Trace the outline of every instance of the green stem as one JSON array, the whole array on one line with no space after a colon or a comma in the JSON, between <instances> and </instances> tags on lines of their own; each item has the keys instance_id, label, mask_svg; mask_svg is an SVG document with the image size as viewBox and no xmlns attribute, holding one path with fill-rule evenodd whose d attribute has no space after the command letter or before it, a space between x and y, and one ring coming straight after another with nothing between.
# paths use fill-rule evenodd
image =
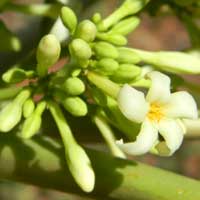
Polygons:
<instances>
[{"instance_id":1,"label":"green stem","mask_svg":"<svg viewBox=\"0 0 200 200\"><path fill-rule=\"evenodd\" d=\"M93 118L95 123L102 135L110 149L113 155L118 156L116 157L126 158L125 154L118 148L116 144L116 140L114 136L114 134L111 129L109 125L107 124L106 120L102 117L98 115L97 115Z\"/></svg>"},{"instance_id":2,"label":"green stem","mask_svg":"<svg viewBox=\"0 0 200 200\"><path fill-rule=\"evenodd\" d=\"M8 88L1 88L0 91L0 100L4 100L7 99L12 98L18 94L21 90L23 88L19 87L10 87Z\"/></svg>"},{"instance_id":3,"label":"green stem","mask_svg":"<svg viewBox=\"0 0 200 200\"><path fill-rule=\"evenodd\" d=\"M32 15L43 16L49 17L55 19L58 17L60 10L61 6L58 4L32 4L22 5L18 4L8 3L5 7L4 9L7 10L11 11L20 12L26 14Z\"/></svg>"},{"instance_id":4,"label":"green stem","mask_svg":"<svg viewBox=\"0 0 200 200\"><path fill-rule=\"evenodd\" d=\"M122 159L114 158L110 155L92 150L87 150L93 164L96 176L96 184L94 192L86 195L96 197L102 199L106 199L110 198L124 200L134 200L132 199L142 200L146 199L151 200L196 200L200 199L200 182L192 179L181 176L171 172L148 166L140 163ZM33 139L27 140L22 140L16 137L12 134L0 134L0 141L1 152L0 157L0 178L14 181L18 181L61 191L79 194L83 195L84 194L75 183L66 167L64 153L61 145L47 137L37 136Z\"/></svg>"},{"instance_id":5,"label":"green stem","mask_svg":"<svg viewBox=\"0 0 200 200\"><path fill-rule=\"evenodd\" d=\"M106 78L106 77L101 76L96 73L94 73L90 71L87 73L87 77L89 81L108 95L114 98L115 99L117 98L120 88L120 86Z\"/></svg>"}]
</instances>

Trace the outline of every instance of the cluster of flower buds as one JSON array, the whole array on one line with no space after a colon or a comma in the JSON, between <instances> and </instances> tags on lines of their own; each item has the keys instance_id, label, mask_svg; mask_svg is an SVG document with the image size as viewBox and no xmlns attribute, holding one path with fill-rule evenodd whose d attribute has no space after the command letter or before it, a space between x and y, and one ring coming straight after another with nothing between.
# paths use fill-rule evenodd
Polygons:
<instances>
[{"instance_id":1,"label":"cluster of flower buds","mask_svg":"<svg viewBox=\"0 0 200 200\"><path fill-rule=\"evenodd\" d=\"M124 152L129 154L138 155L150 152L160 155L167 156L172 155L180 146L187 128L184 123L185 119L196 119L198 115L196 103L191 95L186 92L170 92L171 81L168 76L153 70L155 69L177 74L200 74L200 59L195 56L178 52L152 52L126 47L127 41L126 36L139 25L140 19L134 15L147 4L150 0L125 0L120 7L107 17L103 19L99 13L95 13L91 20L84 20L79 22L73 10L68 7L62 7L60 16L65 27L69 30L70 36L68 47L69 53L69 62L57 72L49 73L49 68L57 62L60 56L61 46L57 38L52 34L45 35L40 41L37 49L35 70L25 70L18 67L12 68L3 74L2 79L8 84L15 84L29 79L29 84L19 90L13 99L8 101L0 112L0 132L7 132L13 129L24 116L24 121L19 135L24 139L28 139L38 133L42 122L42 115L45 109L49 109L57 125L64 145L66 159L69 169L77 184L86 192L91 192L95 184L95 175L89 158L84 150L76 141L63 113L62 108L75 117L82 117L89 114L104 138L113 155L125 158ZM123 132L132 142L123 144L123 140L116 142L111 126L114 126ZM144 93L130 86L150 88L145 99ZM34 97L40 93L40 100L36 101ZM93 108L91 113L89 107Z\"/></svg>"}]
</instances>

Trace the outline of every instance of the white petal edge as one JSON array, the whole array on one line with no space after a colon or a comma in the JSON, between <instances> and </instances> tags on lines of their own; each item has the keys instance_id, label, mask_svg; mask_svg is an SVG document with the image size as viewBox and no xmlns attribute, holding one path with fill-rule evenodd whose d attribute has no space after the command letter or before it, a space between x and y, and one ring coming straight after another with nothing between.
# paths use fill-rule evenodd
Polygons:
<instances>
[{"instance_id":1,"label":"white petal edge","mask_svg":"<svg viewBox=\"0 0 200 200\"><path fill-rule=\"evenodd\" d=\"M184 135L184 131L185 131L181 125L180 126L180 121L179 121L172 119L164 119L160 121L158 125L158 130L160 134L161 135L162 135L166 143L166 144L170 151L169 155L171 155L181 146L183 139Z\"/></svg>"},{"instance_id":2,"label":"white petal edge","mask_svg":"<svg viewBox=\"0 0 200 200\"><path fill-rule=\"evenodd\" d=\"M121 89L119 92L117 100L118 100L118 104L121 111L125 117L132 121L140 123L143 122L147 113L149 108L149 104L146 101L143 93L133 88L127 84L125 84Z\"/></svg>"},{"instance_id":3,"label":"white petal edge","mask_svg":"<svg viewBox=\"0 0 200 200\"><path fill-rule=\"evenodd\" d=\"M164 107L165 111L164 111L166 116L176 118L182 118L197 119L198 117L198 111L196 103L193 97L188 92L184 91L179 91L181 92L176 92L171 94L171 97L169 103Z\"/></svg>"},{"instance_id":4,"label":"white petal edge","mask_svg":"<svg viewBox=\"0 0 200 200\"><path fill-rule=\"evenodd\" d=\"M155 71L148 73L147 75L151 80L152 81L151 86L147 94L146 98L148 102L153 103L151 102L156 102L162 104L164 104L168 102L170 98L171 93L170 92L170 84L171 82L169 77L159 72Z\"/></svg>"},{"instance_id":5,"label":"white petal edge","mask_svg":"<svg viewBox=\"0 0 200 200\"><path fill-rule=\"evenodd\" d=\"M121 150L130 155L139 155L147 153L152 147L154 145L158 138L158 133L157 129L149 120L145 120L141 127L141 129L137 137L135 142L123 143L123 140L117 141L117 144Z\"/></svg>"}]
</instances>

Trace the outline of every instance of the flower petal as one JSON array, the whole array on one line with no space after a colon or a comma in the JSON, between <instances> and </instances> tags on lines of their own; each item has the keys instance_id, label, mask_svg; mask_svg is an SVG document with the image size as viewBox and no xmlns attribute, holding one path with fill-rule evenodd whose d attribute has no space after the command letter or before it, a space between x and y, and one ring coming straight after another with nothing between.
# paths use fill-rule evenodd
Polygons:
<instances>
[{"instance_id":1,"label":"flower petal","mask_svg":"<svg viewBox=\"0 0 200 200\"><path fill-rule=\"evenodd\" d=\"M164 107L165 111L164 111L166 116L176 118L188 118L197 119L198 117L198 111L196 103L194 99L188 92L184 91L179 91L181 92L176 92L171 94L171 97L169 103Z\"/></svg>"},{"instance_id":2,"label":"flower petal","mask_svg":"<svg viewBox=\"0 0 200 200\"><path fill-rule=\"evenodd\" d=\"M117 144L121 150L127 153L128 154L134 155L138 155L146 153L150 150L156 141L158 137L158 133L157 129L149 120L145 120L141 127L140 133L138 135L135 142L132 142L123 144L123 141L121 141L117 142Z\"/></svg>"},{"instance_id":3,"label":"flower petal","mask_svg":"<svg viewBox=\"0 0 200 200\"><path fill-rule=\"evenodd\" d=\"M170 97L170 82L171 82L169 77L159 72L155 71L154 71L152 72L151 72L147 75L151 80L152 81L151 86L147 94L146 98L148 102L153 103L151 102L156 102L162 104L164 104L169 101Z\"/></svg>"},{"instance_id":4,"label":"flower petal","mask_svg":"<svg viewBox=\"0 0 200 200\"><path fill-rule=\"evenodd\" d=\"M164 119L159 122L158 127L159 133L162 135L169 150L169 155L171 155L179 148L182 143L184 135L184 131L185 131L181 125L180 126L180 121L175 120L171 119ZM164 144L163 142L160 143Z\"/></svg>"},{"instance_id":5,"label":"flower petal","mask_svg":"<svg viewBox=\"0 0 200 200\"><path fill-rule=\"evenodd\" d=\"M149 108L149 104L146 101L143 93L133 88L127 84L125 84L120 91L118 95L118 104L121 111L125 117L132 121L140 123L140 122L144 121L144 120Z\"/></svg>"}]
</instances>

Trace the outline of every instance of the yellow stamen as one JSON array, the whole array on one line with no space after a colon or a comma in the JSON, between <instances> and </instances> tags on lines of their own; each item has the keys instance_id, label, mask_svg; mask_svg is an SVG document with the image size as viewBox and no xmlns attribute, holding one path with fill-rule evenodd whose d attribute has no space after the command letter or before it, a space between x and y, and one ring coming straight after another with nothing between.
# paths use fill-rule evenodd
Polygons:
<instances>
[{"instance_id":1,"label":"yellow stamen","mask_svg":"<svg viewBox=\"0 0 200 200\"><path fill-rule=\"evenodd\" d=\"M162 106L158 105L160 104L155 103L151 103L149 112L148 112L147 116L151 121L155 121L158 122L162 119L164 115L162 111Z\"/></svg>"}]
</instances>

